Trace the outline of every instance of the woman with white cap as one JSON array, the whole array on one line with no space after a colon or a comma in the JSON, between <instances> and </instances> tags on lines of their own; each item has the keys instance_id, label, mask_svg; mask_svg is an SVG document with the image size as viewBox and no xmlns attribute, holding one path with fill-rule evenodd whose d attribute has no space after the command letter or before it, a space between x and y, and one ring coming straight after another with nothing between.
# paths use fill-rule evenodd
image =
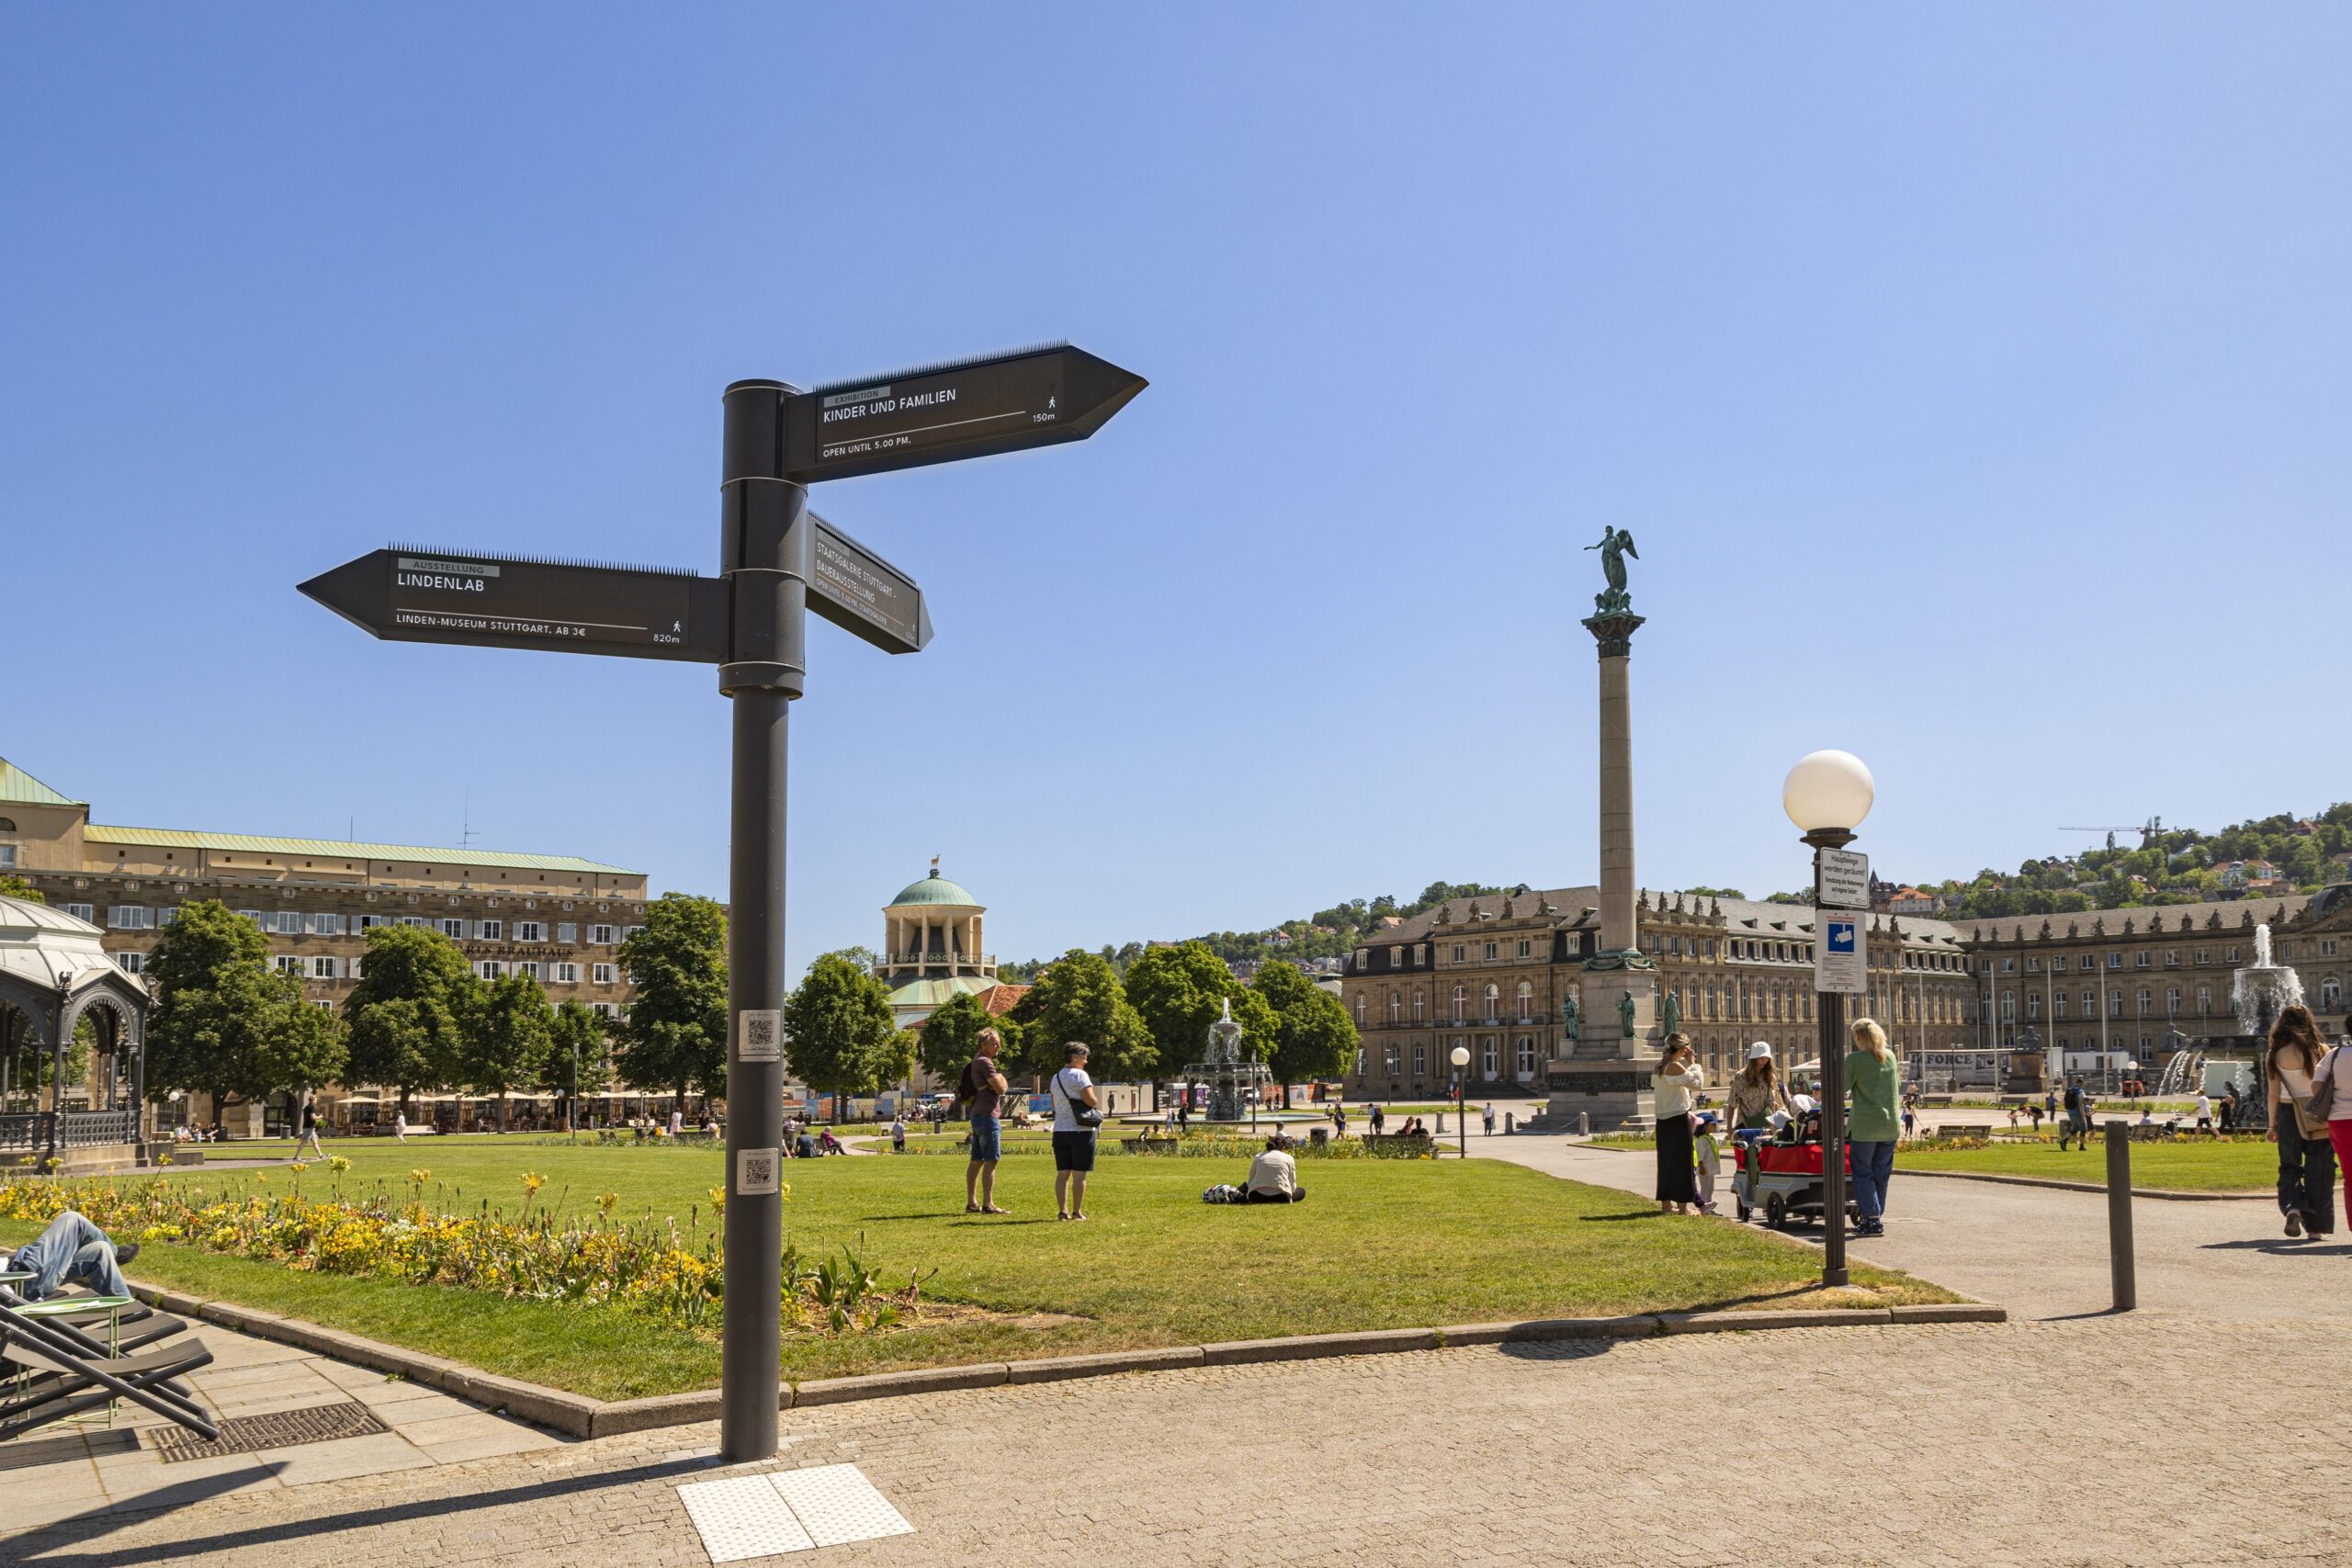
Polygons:
<instances>
[{"instance_id":1,"label":"woman with white cap","mask_svg":"<svg viewBox=\"0 0 2352 1568\"><path fill-rule=\"evenodd\" d=\"M1765 1128L1776 1111L1795 1116L1795 1108L1778 1078L1771 1045L1759 1040L1747 1049L1744 1070L1731 1083L1727 1099L1727 1115L1733 1131Z\"/></svg>"}]
</instances>

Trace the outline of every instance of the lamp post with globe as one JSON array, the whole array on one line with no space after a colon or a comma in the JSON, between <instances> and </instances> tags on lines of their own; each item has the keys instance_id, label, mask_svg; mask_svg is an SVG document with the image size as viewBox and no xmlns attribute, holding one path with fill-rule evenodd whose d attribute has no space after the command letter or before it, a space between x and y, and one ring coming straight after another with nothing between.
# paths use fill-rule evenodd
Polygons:
<instances>
[{"instance_id":1,"label":"lamp post with globe","mask_svg":"<svg viewBox=\"0 0 2352 1568\"><path fill-rule=\"evenodd\" d=\"M1850 753L1828 749L1807 755L1791 769L1783 784L1783 808L1815 854L1815 942L1826 942L1827 910L1818 908L1823 852L1849 846L1874 801L1874 782L1867 767ZM1821 1076L1825 1257L1822 1279L1826 1288L1848 1284L1845 1215L1848 1174L1846 1167L1844 1055L1845 995L1817 989L1818 1049Z\"/></svg>"},{"instance_id":2,"label":"lamp post with globe","mask_svg":"<svg viewBox=\"0 0 2352 1568\"><path fill-rule=\"evenodd\" d=\"M1466 1045L1455 1044L1450 1054L1450 1060L1454 1071L1454 1100L1457 1117L1458 1149L1461 1157L1466 1158L1466 1100L1464 1097L1464 1075L1470 1059L1470 1053Z\"/></svg>"}]
</instances>

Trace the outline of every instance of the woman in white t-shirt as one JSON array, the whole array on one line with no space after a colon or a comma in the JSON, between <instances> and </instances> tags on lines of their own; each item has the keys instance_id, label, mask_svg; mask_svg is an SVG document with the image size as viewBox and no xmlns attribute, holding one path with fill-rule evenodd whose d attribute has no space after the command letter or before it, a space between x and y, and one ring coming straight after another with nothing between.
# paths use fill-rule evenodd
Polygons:
<instances>
[{"instance_id":1,"label":"woman in white t-shirt","mask_svg":"<svg viewBox=\"0 0 2352 1568\"><path fill-rule=\"evenodd\" d=\"M1055 1154L1057 1220L1087 1220L1083 1206L1087 1178L1094 1168L1097 1116L1093 1122L1080 1122L1080 1111L1093 1111L1099 1103L1098 1092L1083 1066L1091 1054L1088 1045L1074 1042L1066 1044L1066 1065L1050 1080L1049 1096L1053 1110L1052 1141Z\"/></svg>"},{"instance_id":2,"label":"woman in white t-shirt","mask_svg":"<svg viewBox=\"0 0 2352 1568\"><path fill-rule=\"evenodd\" d=\"M2321 1074L2333 1082L2346 1067L2328 1051L2307 1007L2296 1004L2283 1008L2269 1035L2270 1134L2278 1148L2278 1200L2288 1236L2327 1237L2333 1231L2338 1140L2352 1133L2352 1087L2335 1080L2325 1139L2304 1134L2296 1106L2309 1101Z\"/></svg>"}]
</instances>

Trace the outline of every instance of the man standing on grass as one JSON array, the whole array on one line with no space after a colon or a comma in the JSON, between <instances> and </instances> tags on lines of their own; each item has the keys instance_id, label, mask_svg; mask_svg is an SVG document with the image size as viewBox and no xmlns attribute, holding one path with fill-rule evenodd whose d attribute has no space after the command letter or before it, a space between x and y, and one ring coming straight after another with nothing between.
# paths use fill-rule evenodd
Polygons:
<instances>
[{"instance_id":1,"label":"man standing on grass","mask_svg":"<svg viewBox=\"0 0 2352 1568\"><path fill-rule=\"evenodd\" d=\"M1007 1213L993 1202L993 1184L1001 1152L1000 1109L1009 1085L994 1060L1002 1042L998 1030L983 1029L978 1038L979 1054L964 1070L957 1092L958 1101L967 1107L970 1130L967 1213Z\"/></svg>"}]
</instances>

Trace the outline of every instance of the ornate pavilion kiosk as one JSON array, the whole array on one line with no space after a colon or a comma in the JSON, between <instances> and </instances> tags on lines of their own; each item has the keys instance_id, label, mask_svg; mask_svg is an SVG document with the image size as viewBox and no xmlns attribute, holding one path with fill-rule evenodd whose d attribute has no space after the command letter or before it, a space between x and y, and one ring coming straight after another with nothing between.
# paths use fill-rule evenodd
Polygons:
<instances>
[{"instance_id":1,"label":"ornate pavilion kiosk","mask_svg":"<svg viewBox=\"0 0 2352 1568\"><path fill-rule=\"evenodd\" d=\"M126 1168L143 1163L144 1029L150 998L141 981L122 970L102 949L100 930L89 922L38 902L0 896L0 1166L56 1158L64 1172L91 1172ZM63 1082L76 1031L88 1021L92 1045L88 1071L71 1085Z\"/></svg>"}]
</instances>

